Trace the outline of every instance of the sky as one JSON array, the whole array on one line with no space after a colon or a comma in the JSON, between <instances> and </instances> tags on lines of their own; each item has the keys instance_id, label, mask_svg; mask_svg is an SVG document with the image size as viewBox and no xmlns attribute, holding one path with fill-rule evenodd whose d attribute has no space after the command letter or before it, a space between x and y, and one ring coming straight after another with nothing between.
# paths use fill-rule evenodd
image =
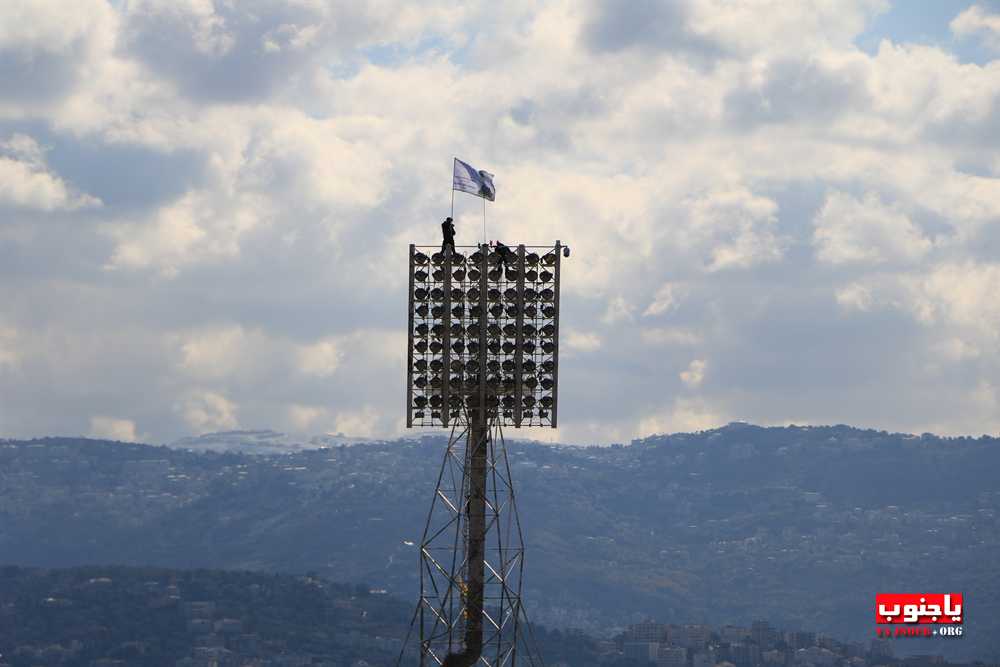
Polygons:
<instances>
[{"instance_id":1,"label":"sky","mask_svg":"<svg viewBox=\"0 0 1000 667\"><path fill-rule=\"evenodd\" d=\"M562 276L559 430L524 435L577 444L620 442L657 433L708 429L737 419L762 424L849 424L897 431L976 435L1000 431L1000 2L646 0L474 3L313 0L6 0L0 4L0 437L79 435L160 443L209 431L268 428L291 433L391 437L404 433L407 247L440 242L439 222L450 210L453 156L494 173L498 197L487 208L488 236L512 243L567 243L573 249ZM481 241L482 201L459 193L454 201L459 244Z\"/></svg>"}]
</instances>

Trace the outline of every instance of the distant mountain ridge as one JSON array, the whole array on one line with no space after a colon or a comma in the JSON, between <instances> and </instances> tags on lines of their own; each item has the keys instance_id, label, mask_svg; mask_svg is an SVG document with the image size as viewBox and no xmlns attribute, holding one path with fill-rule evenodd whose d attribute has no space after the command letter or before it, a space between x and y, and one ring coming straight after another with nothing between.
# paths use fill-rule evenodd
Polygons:
<instances>
[{"instance_id":1,"label":"distant mountain ridge","mask_svg":"<svg viewBox=\"0 0 1000 667\"><path fill-rule=\"evenodd\" d=\"M579 448L508 442L527 546L525 592L533 619L551 627L580 627L593 634L606 633L609 625L653 617L665 622L747 623L758 617L847 638L867 639L873 634L874 593L881 591L960 591L970 606L966 637L943 647L926 643L926 652L944 651L955 657L1000 656L1000 442L995 438L938 438L841 427L768 427L734 424L707 432L649 437L625 446ZM74 439L0 443L0 558L7 563L48 566L110 563L306 572L311 570L336 581L363 581L408 599L415 593L417 545L446 440L433 434L419 438L302 450L278 456L176 449Z\"/></svg>"},{"instance_id":2,"label":"distant mountain ridge","mask_svg":"<svg viewBox=\"0 0 1000 667\"><path fill-rule=\"evenodd\" d=\"M202 452L235 452L258 455L285 454L326 447L373 442L373 439L346 436L339 434L305 435L290 434L266 429L262 430L242 430L206 433L201 435L182 438L167 444L171 448Z\"/></svg>"}]
</instances>

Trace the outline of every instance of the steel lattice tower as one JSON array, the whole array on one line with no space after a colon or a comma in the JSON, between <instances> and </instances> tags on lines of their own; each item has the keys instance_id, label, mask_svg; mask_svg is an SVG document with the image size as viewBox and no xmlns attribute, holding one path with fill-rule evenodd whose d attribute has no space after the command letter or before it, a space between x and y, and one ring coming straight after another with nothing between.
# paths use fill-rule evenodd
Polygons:
<instances>
[{"instance_id":1,"label":"steel lattice tower","mask_svg":"<svg viewBox=\"0 0 1000 667\"><path fill-rule=\"evenodd\" d=\"M521 246L498 250L488 246L461 247L447 254L410 245L407 401L407 426L450 427L449 438L420 547L420 598L413 621L419 624L420 665L492 666L515 665L519 657L539 663L526 641L521 589L524 550L512 479L503 436L504 427L557 426L559 295L560 260L566 249L558 242L553 246Z\"/></svg>"}]
</instances>

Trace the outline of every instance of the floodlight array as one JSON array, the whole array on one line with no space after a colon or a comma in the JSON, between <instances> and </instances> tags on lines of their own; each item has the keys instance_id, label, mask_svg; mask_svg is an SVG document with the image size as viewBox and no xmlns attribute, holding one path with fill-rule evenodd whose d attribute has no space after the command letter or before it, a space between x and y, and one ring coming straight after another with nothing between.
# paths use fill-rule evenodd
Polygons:
<instances>
[{"instance_id":1,"label":"floodlight array","mask_svg":"<svg viewBox=\"0 0 1000 667\"><path fill-rule=\"evenodd\" d=\"M431 248L411 246L410 269L407 425L437 427L469 423L482 411L487 421L498 419L503 426L556 426L560 244L544 247L511 247L504 258L491 246L460 247L446 254Z\"/></svg>"}]
</instances>

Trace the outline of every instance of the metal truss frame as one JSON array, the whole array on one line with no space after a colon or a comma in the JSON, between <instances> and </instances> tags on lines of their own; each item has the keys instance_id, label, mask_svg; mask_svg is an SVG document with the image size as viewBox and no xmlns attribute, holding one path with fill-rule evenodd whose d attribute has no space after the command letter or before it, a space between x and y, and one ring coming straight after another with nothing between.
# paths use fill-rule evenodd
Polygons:
<instances>
[{"instance_id":1,"label":"metal truss frame","mask_svg":"<svg viewBox=\"0 0 1000 667\"><path fill-rule=\"evenodd\" d=\"M525 661L530 665L542 665L521 600L521 586L524 562L523 539L501 421L494 417L480 437L475 426L453 424L443 459L420 546L420 597L412 622L419 627L419 664L423 667L444 666L449 655L461 652L470 621L477 609L481 609L481 653L475 664L487 667L509 667ZM485 472L482 601L478 603L468 595L470 576L475 577L475 559L469 559L470 514L474 514L475 490L469 474L478 447L485 447Z\"/></svg>"}]
</instances>

